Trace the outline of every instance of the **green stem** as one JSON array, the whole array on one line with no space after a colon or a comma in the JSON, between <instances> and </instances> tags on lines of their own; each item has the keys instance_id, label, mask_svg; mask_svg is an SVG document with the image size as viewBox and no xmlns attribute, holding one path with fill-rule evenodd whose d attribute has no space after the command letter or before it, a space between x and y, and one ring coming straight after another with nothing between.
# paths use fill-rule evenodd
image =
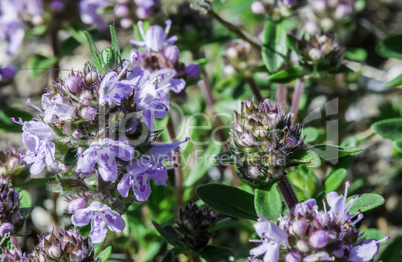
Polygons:
<instances>
[{"instance_id":1,"label":"green stem","mask_svg":"<svg viewBox=\"0 0 402 262\"><path fill-rule=\"evenodd\" d=\"M259 88L254 79L251 75L250 77L247 78L247 81L256 98L259 102L263 102L264 100L264 99L259 89Z\"/></svg>"},{"instance_id":2,"label":"green stem","mask_svg":"<svg viewBox=\"0 0 402 262\"><path fill-rule=\"evenodd\" d=\"M304 77L302 77L297 80L297 81L293 95L292 103L291 108L291 113L293 114L292 121L292 126L295 122L297 117L299 104L301 97L301 96L303 93L305 80Z\"/></svg>"},{"instance_id":3,"label":"green stem","mask_svg":"<svg viewBox=\"0 0 402 262\"><path fill-rule=\"evenodd\" d=\"M277 85L276 94L276 102L281 104L283 109L286 110L287 102L287 89L286 84L279 84Z\"/></svg>"}]
</instances>

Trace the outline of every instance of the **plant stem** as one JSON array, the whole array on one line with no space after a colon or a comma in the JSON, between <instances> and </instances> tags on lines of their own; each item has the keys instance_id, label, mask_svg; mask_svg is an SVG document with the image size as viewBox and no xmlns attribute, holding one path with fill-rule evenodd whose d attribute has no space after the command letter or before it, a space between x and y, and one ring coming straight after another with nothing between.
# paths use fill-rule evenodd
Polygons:
<instances>
[{"instance_id":1,"label":"plant stem","mask_svg":"<svg viewBox=\"0 0 402 262\"><path fill-rule=\"evenodd\" d=\"M280 179L278 185L279 189L287 204L290 210L294 209L295 205L299 202L295 193L285 172L283 172L283 173L280 177Z\"/></svg>"},{"instance_id":2,"label":"plant stem","mask_svg":"<svg viewBox=\"0 0 402 262\"><path fill-rule=\"evenodd\" d=\"M181 206L183 205L183 196L184 192L183 183L183 173L181 161L181 156L180 151L176 151L175 154L177 165L175 168L175 184L177 195L177 199L176 203L177 205L177 209ZM169 116L167 127L170 138L172 143L176 142L177 141L174 128L173 122Z\"/></svg>"},{"instance_id":3,"label":"plant stem","mask_svg":"<svg viewBox=\"0 0 402 262\"><path fill-rule=\"evenodd\" d=\"M58 29L56 28L52 28L51 31L50 35L51 39L51 44L53 51L53 56L59 59L60 53L59 43L58 38ZM55 82L57 80L59 76L60 66L59 67L59 63L58 59L54 65L53 64L52 77Z\"/></svg>"},{"instance_id":4,"label":"plant stem","mask_svg":"<svg viewBox=\"0 0 402 262\"><path fill-rule=\"evenodd\" d=\"M208 15L217 21L227 29L231 32L235 34L240 38L246 41L247 42L257 50L258 50L260 53L262 49L260 44L255 40L248 36L237 27L229 22L220 17L218 14L213 11L212 6L208 6L210 7L205 7L207 14Z\"/></svg>"},{"instance_id":5,"label":"plant stem","mask_svg":"<svg viewBox=\"0 0 402 262\"><path fill-rule=\"evenodd\" d=\"M259 102L263 102L264 100L264 99L259 89L259 88L254 79L251 75L250 77L247 78L247 81L256 98Z\"/></svg>"},{"instance_id":6,"label":"plant stem","mask_svg":"<svg viewBox=\"0 0 402 262\"><path fill-rule=\"evenodd\" d=\"M293 114L292 121L292 126L295 122L297 117L299 104L301 96L303 92L305 81L304 77L302 77L298 79L296 84L293 96L291 108L291 113Z\"/></svg>"},{"instance_id":7,"label":"plant stem","mask_svg":"<svg viewBox=\"0 0 402 262\"><path fill-rule=\"evenodd\" d=\"M287 89L286 84L279 84L277 85L276 96L276 102L281 104L284 110L286 110L287 102Z\"/></svg>"}]
</instances>

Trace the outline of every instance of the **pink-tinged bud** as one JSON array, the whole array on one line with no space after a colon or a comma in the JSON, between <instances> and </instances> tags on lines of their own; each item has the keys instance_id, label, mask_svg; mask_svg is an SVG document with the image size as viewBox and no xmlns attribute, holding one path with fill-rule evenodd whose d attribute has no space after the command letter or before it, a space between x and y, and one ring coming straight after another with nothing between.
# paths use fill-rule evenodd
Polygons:
<instances>
[{"instance_id":1,"label":"pink-tinged bud","mask_svg":"<svg viewBox=\"0 0 402 262\"><path fill-rule=\"evenodd\" d=\"M251 6L251 11L255 14L261 14L265 13L265 8L263 4L259 1L255 1Z\"/></svg>"},{"instance_id":2,"label":"pink-tinged bud","mask_svg":"<svg viewBox=\"0 0 402 262\"><path fill-rule=\"evenodd\" d=\"M172 45L173 46L168 46L163 49L162 52L162 53L166 60L168 60L169 63L174 64L177 60L179 56L180 51L179 50L176 46Z\"/></svg>"},{"instance_id":3,"label":"pink-tinged bud","mask_svg":"<svg viewBox=\"0 0 402 262\"><path fill-rule=\"evenodd\" d=\"M98 80L98 73L93 71L86 73L85 81L88 86L94 83Z\"/></svg>"},{"instance_id":4,"label":"pink-tinged bud","mask_svg":"<svg viewBox=\"0 0 402 262\"><path fill-rule=\"evenodd\" d=\"M2 236L2 238L5 234L13 232L13 225L11 223L7 222L5 223L3 223L0 227L0 236Z\"/></svg>"},{"instance_id":5,"label":"pink-tinged bud","mask_svg":"<svg viewBox=\"0 0 402 262\"><path fill-rule=\"evenodd\" d=\"M324 12L327 8L326 0L318 0L311 3L311 4L314 11L318 13Z\"/></svg>"},{"instance_id":6,"label":"pink-tinged bud","mask_svg":"<svg viewBox=\"0 0 402 262\"><path fill-rule=\"evenodd\" d=\"M336 8L334 15L335 18L339 20L344 19L352 13L352 9L348 5L342 4Z\"/></svg>"},{"instance_id":7,"label":"pink-tinged bud","mask_svg":"<svg viewBox=\"0 0 402 262\"><path fill-rule=\"evenodd\" d=\"M64 85L69 92L73 93L77 93L79 91L81 82L82 81L81 78L79 78L75 76L70 76L64 80Z\"/></svg>"},{"instance_id":8,"label":"pink-tinged bud","mask_svg":"<svg viewBox=\"0 0 402 262\"><path fill-rule=\"evenodd\" d=\"M285 262L298 262L302 261L301 258L300 254L296 253L295 253L291 252L293 253L288 253L286 256L285 260L287 261Z\"/></svg>"},{"instance_id":9,"label":"pink-tinged bud","mask_svg":"<svg viewBox=\"0 0 402 262\"><path fill-rule=\"evenodd\" d=\"M308 227L308 226L307 222L302 220L298 220L293 224L291 229L296 236L303 236L306 231Z\"/></svg>"},{"instance_id":10,"label":"pink-tinged bud","mask_svg":"<svg viewBox=\"0 0 402 262\"><path fill-rule=\"evenodd\" d=\"M52 259L57 259L61 258L62 253L61 253L62 251L60 247L60 246L55 243L53 243L49 249L48 252L49 257L54 258Z\"/></svg>"},{"instance_id":11,"label":"pink-tinged bud","mask_svg":"<svg viewBox=\"0 0 402 262\"><path fill-rule=\"evenodd\" d=\"M240 143L238 143L242 146L249 147L253 146L255 141L254 140L252 135L245 133L247 134L243 134L240 138Z\"/></svg>"},{"instance_id":12,"label":"pink-tinged bud","mask_svg":"<svg viewBox=\"0 0 402 262\"><path fill-rule=\"evenodd\" d=\"M184 73L186 74L188 78L192 79L196 79L200 77L201 71L200 66L197 64L190 64L184 69Z\"/></svg>"},{"instance_id":13,"label":"pink-tinged bud","mask_svg":"<svg viewBox=\"0 0 402 262\"><path fill-rule=\"evenodd\" d=\"M320 230L315 232L310 236L309 243L315 248L321 248L325 247L328 243L328 239L327 235L324 230Z\"/></svg>"},{"instance_id":14,"label":"pink-tinged bud","mask_svg":"<svg viewBox=\"0 0 402 262\"><path fill-rule=\"evenodd\" d=\"M128 28L132 27L133 23L132 19L128 18L123 18L122 20L121 18L120 24L122 27L127 29Z\"/></svg>"},{"instance_id":15,"label":"pink-tinged bud","mask_svg":"<svg viewBox=\"0 0 402 262\"><path fill-rule=\"evenodd\" d=\"M148 17L152 15L152 9L150 8L137 7L136 12L136 13L138 17L138 18L142 19L146 19Z\"/></svg>"},{"instance_id":16,"label":"pink-tinged bud","mask_svg":"<svg viewBox=\"0 0 402 262\"><path fill-rule=\"evenodd\" d=\"M115 16L119 18L124 18L128 16L129 14L129 8L125 5L117 5L114 11Z\"/></svg>"},{"instance_id":17,"label":"pink-tinged bud","mask_svg":"<svg viewBox=\"0 0 402 262\"><path fill-rule=\"evenodd\" d=\"M308 252L309 250L309 245L307 241L303 239L299 240L298 240L296 245L297 249L298 249L303 252Z\"/></svg>"},{"instance_id":18,"label":"pink-tinged bud","mask_svg":"<svg viewBox=\"0 0 402 262\"><path fill-rule=\"evenodd\" d=\"M334 23L332 19L330 18L323 18L320 22L320 24L323 30L326 31L330 30L333 27Z\"/></svg>"},{"instance_id":19,"label":"pink-tinged bud","mask_svg":"<svg viewBox=\"0 0 402 262\"><path fill-rule=\"evenodd\" d=\"M89 121L90 121L94 120L98 112L96 111L98 110L90 106L89 106L87 107L86 107L81 110L81 114L84 119L84 120Z\"/></svg>"},{"instance_id":20,"label":"pink-tinged bud","mask_svg":"<svg viewBox=\"0 0 402 262\"><path fill-rule=\"evenodd\" d=\"M307 34L312 35L316 34L318 32L319 28L316 22L309 20L311 21L307 21L305 25L305 29Z\"/></svg>"},{"instance_id":21,"label":"pink-tinged bud","mask_svg":"<svg viewBox=\"0 0 402 262\"><path fill-rule=\"evenodd\" d=\"M345 248L347 251L347 246L340 246L340 247L332 251L332 253L335 257L339 258L343 258L345 254Z\"/></svg>"},{"instance_id":22,"label":"pink-tinged bud","mask_svg":"<svg viewBox=\"0 0 402 262\"><path fill-rule=\"evenodd\" d=\"M83 137L83 133L82 130L78 129L74 131L72 135L75 139L79 139Z\"/></svg>"},{"instance_id":23,"label":"pink-tinged bud","mask_svg":"<svg viewBox=\"0 0 402 262\"><path fill-rule=\"evenodd\" d=\"M77 210L82 209L86 207L86 203L85 199L81 198L78 198L70 202L67 208L67 212L70 213L75 213Z\"/></svg>"},{"instance_id":24,"label":"pink-tinged bud","mask_svg":"<svg viewBox=\"0 0 402 262\"><path fill-rule=\"evenodd\" d=\"M89 90L85 90L80 96L80 100L81 104L86 105L90 105L91 103L91 101L93 97L90 91Z\"/></svg>"},{"instance_id":25,"label":"pink-tinged bud","mask_svg":"<svg viewBox=\"0 0 402 262\"><path fill-rule=\"evenodd\" d=\"M258 167L252 166L254 167L251 167L248 169L248 173L249 177L253 178L257 178L260 174L261 172Z\"/></svg>"},{"instance_id":26,"label":"pink-tinged bud","mask_svg":"<svg viewBox=\"0 0 402 262\"><path fill-rule=\"evenodd\" d=\"M320 60L321 56L321 54L320 50L316 49L317 48L312 48L309 52L309 54L308 52L310 58L314 61L316 61Z\"/></svg>"}]
</instances>

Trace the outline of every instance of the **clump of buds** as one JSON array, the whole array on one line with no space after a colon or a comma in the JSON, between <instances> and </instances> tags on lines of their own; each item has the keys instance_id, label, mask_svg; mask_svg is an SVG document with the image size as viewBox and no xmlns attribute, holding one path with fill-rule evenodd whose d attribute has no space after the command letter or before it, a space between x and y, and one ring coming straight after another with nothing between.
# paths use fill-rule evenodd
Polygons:
<instances>
[{"instance_id":1,"label":"clump of buds","mask_svg":"<svg viewBox=\"0 0 402 262\"><path fill-rule=\"evenodd\" d=\"M38 244L31 255L39 261L60 261L64 262L71 261L96 261L95 258L94 249L89 237L82 237L78 230L71 229L67 231L62 230L57 234L54 232L46 236L41 236Z\"/></svg>"},{"instance_id":2,"label":"clump of buds","mask_svg":"<svg viewBox=\"0 0 402 262\"><path fill-rule=\"evenodd\" d=\"M31 261L31 258L26 253L21 250L21 248L15 248L15 247L11 249L1 249L0 247L0 260L4 262L15 262L13 261L27 262Z\"/></svg>"},{"instance_id":3,"label":"clump of buds","mask_svg":"<svg viewBox=\"0 0 402 262\"><path fill-rule=\"evenodd\" d=\"M21 214L19 210L20 200L20 196L13 188L9 188L8 184L1 182L0 187L0 236L3 236L8 233L12 234L18 232L22 227L24 223L24 218Z\"/></svg>"},{"instance_id":4,"label":"clump of buds","mask_svg":"<svg viewBox=\"0 0 402 262\"><path fill-rule=\"evenodd\" d=\"M305 66L315 69L326 70L337 68L340 65L344 49L340 46L339 42L335 40L334 35L330 33L322 33L324 34L311 36L309 40L304 39L300 40L298 44L298 48L300 51L301 59L301 63Z\"/></svg>"},{"instance_id":5,"label":"clump of buds","mask_svg":"<svg viewBox=\"0 0 402 262\"><path fill-rule=\"evenodd\" d=\"M235 112L234 116L233 127L230 132L230 149L236 158L236 165L240 171L239 178L248 184L256 187L263 186L276 179L282 174L292 156L304 148L304 139L301 138L301 129L299 124L291 126L291 117L287 112L283 110L281 105L276 103L272 105L267 99L257 107L254 103L254 98L249 104L247 101L242 102L240 112Z\"/></svg>"},{"instance_id":6,"label":"clump of buds","mask_svg":"<svg viewBox=\"0 0 402 262\"><path fill-rule=\"evenodd\" d=\"M17 178L22 179L26 178L26 177L29 173L28 169L25 164L23 160L19 157L22 153L21 149L18 147L12 146L10 145L8 150L0 150L0 177L1 177L5 180L9 181L9 179Z\"/></svg>"},{"instance_id":7,"label":"clump of buds","mask_svg":"<svg viewBox=\"0 0 402 262\"><path fill-rule=\"evenodd\" d=\"M228 75L232 75L237 72L242 74L242 75L247 77L251 76L253 72L255 72L261 60L259 53L247 42L243 40L239 39L235 39L228 43L225 47L225 51L223 56L225 62L224 73Z\"/></svg>"},{"instance_id":8,"label":"clump of buds","mask_svg":"<svg viewBox=\"0 0 402 262\"><path fill-rule=\"evenodd\" d=\"M194 250L200 250L204 248L208 243L214 232L210 230L215 226L215 225L219 219L219 214L218 214L207 206L204 206L200 208L194 204L187 204L184 208L180 208L179 213L179 220L176 220L176 228L183 236L183 241L188 245Z\"/></svg>"}]
</instances>

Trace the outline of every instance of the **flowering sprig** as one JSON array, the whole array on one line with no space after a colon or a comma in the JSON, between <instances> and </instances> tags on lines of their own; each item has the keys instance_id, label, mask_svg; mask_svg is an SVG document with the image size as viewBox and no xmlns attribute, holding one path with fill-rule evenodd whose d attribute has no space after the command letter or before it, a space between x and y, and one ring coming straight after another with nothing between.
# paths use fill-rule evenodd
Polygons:
<instances>
[{"instance_id":1,"label":"flowering sprig","mask_svg":"<svg viewBox=\"0 0 402 262\"><path fill-rule=\"evenodd\" d=\"M296 205L293 211L291 211L285 216L280 216L278 225L264 219L259 219L254 226L258 235L264 240L251 240L251 242L262 242L262 244L250 251L250 255L257 257L264 255L262 260L255 258L249 260L254 261L273 262L282 261L283 257L287 261L297 262L304 261L343 261L347 262L360 261L370 261L378 251L379 246L379 242L385 241L389 238L387 237L382 240L368 239L367 241L355 226L364 216L359 212L353 216L348 213L357 199L356 197L346 203L347 191L350 185L347 181L345 189L345 195L339 195L335 192L328 192L326 201L331 209L327 211L324 203L324 211L318 210L315 199L310 199Z\"/></svg>"}]
</instances>

